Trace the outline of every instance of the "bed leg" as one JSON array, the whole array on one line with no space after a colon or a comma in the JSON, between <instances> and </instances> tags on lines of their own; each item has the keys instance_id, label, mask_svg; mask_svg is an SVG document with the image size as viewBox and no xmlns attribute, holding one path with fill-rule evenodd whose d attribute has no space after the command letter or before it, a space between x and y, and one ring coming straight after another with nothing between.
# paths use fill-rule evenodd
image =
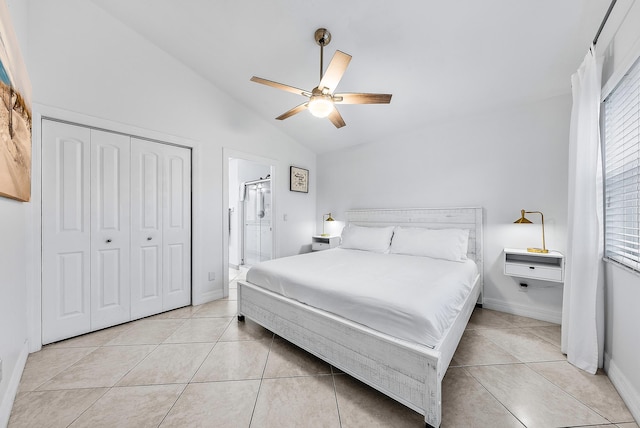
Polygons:
<instances>
[{"instance_id":1,"label":"bed leg","mask_svg":"<svg viewBox=\"0 0 640 428\"><path fill-rule=\"evenodd\" d=\"M245 316L243 315L238 315L237 318L238 322L244 322L245 320Z\"/></svg>"}]
</instances>

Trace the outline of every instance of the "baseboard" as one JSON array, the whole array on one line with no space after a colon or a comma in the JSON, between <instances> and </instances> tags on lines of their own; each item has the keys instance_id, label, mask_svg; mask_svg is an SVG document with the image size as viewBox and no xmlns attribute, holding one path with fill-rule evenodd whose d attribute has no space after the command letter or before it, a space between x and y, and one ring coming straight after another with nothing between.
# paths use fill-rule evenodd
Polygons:
<instances>
[{"instance_id":1,"label":"baseboard","mask_svg":"<svg viewBox=\"0 0 640 428\"><path fill-rule=\"evenodd\" d=\"M512 314L549 322L559 324L561 324L562 319L562 315L561 311L554 311L506 302L501 300L484 297L483 302L483 307L487 309L495 310Z\"/></svg>"},{"instance_id":2,"label":"baseboard","mask_svg":"<svg viewBox=\"0 0 640 428\"><path fill-rule=\"evenodd\" d=\"M6 427L8 424L15 397L18 389L21 378L29 353L29 346L27 340L23 346L8 384L7 389L0 405L0 427Z\"/></svg>"},{"instance_id":3,"label":"baseboard","mask_svg":"<svg viewBox=\"0 0 640 428\"><path fill-rule=\"evenodd\" d=\"M626 377L606 352L604 357L607 374L612 383L627 406L632 415L637 422L640 422L640 392L630 383Z\"/></svg>"},{"instance_id":4,"label":"baseboard","mask_svg":"<svg viewBox=\"0 0 640 428\"><path fill-rule=\"evenodd\" d=\"M204 293L203 293L198 296L193 296L192 305L198 305L224 298L223 290L216 290Z\"/></svg>"}]
</instances>

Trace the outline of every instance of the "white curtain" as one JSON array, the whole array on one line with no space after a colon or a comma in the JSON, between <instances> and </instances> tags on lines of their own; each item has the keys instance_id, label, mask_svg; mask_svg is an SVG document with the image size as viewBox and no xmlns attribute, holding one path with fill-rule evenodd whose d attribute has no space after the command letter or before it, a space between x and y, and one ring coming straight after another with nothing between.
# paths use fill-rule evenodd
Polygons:
<instances>
[{"instance_id":1,"label":"white curtain","mask_svg":"<svg viewBox=\"0 0 640 428\"><path fill-rule=\"evenodd\" d=\"M568 241L562 317L562 349L570 363L590 373L595 373L603 362L604 332L604 269L602 260L603 252L603 223L602 163L599 126L600 110L602 62L596 55L595 46L592 46L578 70L571 78L573 99L570 129L568 180Z\"/></svg>"}]
</instances>

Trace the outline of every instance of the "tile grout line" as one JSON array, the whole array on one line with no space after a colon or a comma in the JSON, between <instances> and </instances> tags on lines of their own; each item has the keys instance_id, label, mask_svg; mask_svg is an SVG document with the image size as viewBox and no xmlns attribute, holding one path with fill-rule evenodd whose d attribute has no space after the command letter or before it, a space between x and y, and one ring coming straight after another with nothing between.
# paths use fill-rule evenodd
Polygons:
<instances>
[{"instance_id":1,"label":"tile grout line","mask_svg":"<svg viewBox=\"0 0 640 428\"><path fill-rule=\"evenodd\" d=\"M117 380L116 380L114 384L106 388L105 392L98 397L95 401L81 412L67 427L71 426L71 425L83 415L99 401L103 397L113 389L117 383L121 381L127 374L141 363L148 358L148 357L159 345L158 343L155 348L152 350L142 359L132 367L124 374ZM103 344L96 349L96 351L101 348L104 348L108 347L107 344ZM77 387L72 389L78 389Z\"/></svg>"},{"instance_id":2,"label":"tile grout line","mask_svg":"<svg viewBox=\"0 0 640 428\"><path fill-rule=\"evenodd\" d=\"M539 361L524 361L520 358L518 356L514 355L506 348L490 338L480 333L479 333L482 338L488 341L517 360L522 363L533 362L537 362ZM565 361L566 358L562 359L556 359L540 360L539 362L546 362ZM553 344L534 334L534 335L542 340L547 343L557 347L557 345ZM508 329L522 331L525 327L519 328L510 328ZM491 328L486 330L492 330ZM499 329L502 330L507 330L505 329Z\"/></svg>"},{"instance_id":3,"label":"tile grout line","mask_svg":"<svg viewBox=\"0 0 640 428\"><path fill-rule=\"evenodd\" d=\"M476 367L499 366L522 365L527 366L527 362L523 361L518 357L514 355L502 346L490 338L484 335L480 331L476 332L482 337L517 360L519 363L493 364L459 366L468 374L492 397L510 414L520 423L526 428L526 424L519 418L500 400L478 379L469 371L465 367ZM506 330L510 329L520 331L524 331L525 328L532 328L531 326L523 327L518 327L508 326L510 327L496 328L491 327L483 329L475 329L478 330ZM547 343L551 343L543 338L539 338ZM531 332L535 337L541 337L532 332ZM552 344L554 346L558 345Z\"/></svg>"},{"instance_id":4,"label":"tile grout line","mask_svg":"<svg viewBox=\"0 0 640 428\"><path fill-rule=\"evenodd\" d=\"M510 414L525 428L528 426L522 421L500 400L478 379L470 372L463 367L461 368L470 376L501 406ZM507 365L526 364L524 363L514 363ZM467 366L470 367L477 367L475 366Z\"/></svg>"},{"instance_id":5,"label":"tile grout line","mask_svg":"<svg viewBox=\"0 0 640 428\"><path fill-rule=\"evenodd\" d=\"M156 427L160 427L164 422L169 414L183 395L187 388L191 383L191 381L195 375L202 365L202 363L199 368L194 373L194 374L189 381L185 384L180 393L164 415ZM213 346L212 348L207 355L203 361L204 364L204 362L210 353L213 349ZM166 385L168 384L163 384Z\"/></svg>"},{"instance_id":6,"label":"tile grout line","mask_svg":"<svg viewBox=\"0 0 640 428\"><path fill-rule=\"evenodd\" d=\"M627 423L630 421L612 421L596 409L592 407L570 392L566 390L554 381L543 374L534 369L531 365L539 363L543 363L566 362L567 364L571 364L565 360L558 361L551 361L529 362L525 363L529 369L540 376L544 379L587 408L608 422L609 423L601 425L607 425L612 424L616 425L622 423Z\"/></svg>"},{"instance_id":7,"label":"tile grout line","mask_svg":"<svg viewBox=\"0 0 640 428\"><path fill-rule=\"evenodd\" d=\"M334 366L330 364L331 376L333 385L335 402L336 402L336 407L339 425L340 428L342 428L342 422L341 417L340 408L337 395L337 391L335 379Z\"/></svg>"},{"instance_id":8,"label":"tile grout line","mask_svg":"<svg viewBox=\"0 0 640 428\"><path fill-rule=\"evenodd\" d=\"M95 348L95 349L82 357L78 360L67 366L50 377L36 386L34 387L32 391L21 391L24 392L38 392L38 389L66 370L67 370L76 364L83 359L87 357L92 354L100 348L98 347L77 347L72 349L76 349L85 348L83 349L91 348Z\"/></svg>"},{"instance_id":9,"label":"tile grout line","mask_svg":"<svg viewBox=\"0 0 640 428\"><path fill-rule=\"evenodd\" d=\"M196 375L215 347L219 342L219 340L227 329L230 323L229 323L220 335L216 340L211 348L199 366L186 384L176 399L166 412L162 419L158 424L157 427L159 427L163 424L167 417L180 399L186 390L188 386L192 383L193 379ZM187 320L192 320L195 313L191 313Z\"/></svg>"},{"instance_id":10,"label":"tile grout line","mask_svg":"<svg viewBox=\"0 0 640 428\"><path fill-rule=\"evenodd\" d=\"M129 374L133 370L149 358L152 353L158 349L163 342L156 344L132 344L108 345L115 338L103 344L96 349L123 346L144 346L155 345L155 347L142 359L128 370L111 386L106 388L106 391L96 400L75 418L68 426L70 426L78 419L97 403L97 401L103 397L113 389L117 387L117 384ZM142 385L138 385L122 386L125 387L152 386L165 385L175 385L181 383L177 383L173 384L164 384ZM168 335L164 340L171 336L179 328L186 323L186 320L191 318L181 318L183 322L177 327L175 331ZM186 384L185 386L174 403L175 404L186 388ZM116 338L130 330L128 328L119 335ZM168 413L166 413L161 422L165 419Z\"/></svg>"},{"instance_id":11,"label":"tile grout line","mask_svg":"<svg viewBox=\"0 0 640 428\"><path fill-rule=\"evenodd\" d=\"M554 346L559 347L558 345L547 338L540 335L536 333L536 332L532 330L536 328L541 328L545 326L539 326L535 327L526 327L527 330L531 333L550 344Z\"/></svg>"},{"instance_id":12,"label":"tile grout line","mask_svg":"<svg viewBox=\"0 0 640 428\"><path fill-rule=\"evenodd\" d=\"M258 389L251 414L248 428L250 428L253 421L258 400L264 378L265 373L272 347L274 342L275 335L272 331L271 342L269 348L260 379L260 383L259 384Z\"/></svg>"},{"instance_id":13,"label":"tile grout line","mask_svg":"<svg viewBox=\"0 0 640 428\"><path fill-rule=\"evenodd\" d=\"M72 420L72 421L66 426L69 427L77 420L83 415L91 408L103 397L111 390L111 387L105 388L105 391L98 397L88 406L83 411L79 413L77 417ZM97 389L95 388L90 388L93 389ZM73 389L76 390L78 389Z\"/></svg>"},{"instance_id":14,"label":"tile grout line","mask_svg":"<svg viewBox=\"0 0 640 428\"><path fill-rule=\"evenodd\" d=\"M502 346L490 338L485 336L480 333L478 333L481 337L498 348L503 351L510 356L516 359L519 363L524 363L521 359L514 355ZM509 364L514 364L512 363L506 363ZM487 364L490 365L492 364Z\"/></svg>"}]
</instances>

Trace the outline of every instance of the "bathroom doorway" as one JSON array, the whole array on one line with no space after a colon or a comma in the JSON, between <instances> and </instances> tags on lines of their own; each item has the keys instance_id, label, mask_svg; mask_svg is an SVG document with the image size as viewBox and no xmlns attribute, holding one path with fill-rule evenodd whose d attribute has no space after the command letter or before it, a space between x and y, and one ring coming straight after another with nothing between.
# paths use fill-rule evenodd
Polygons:
<instances>
[{"instance_id":1,"label":"bathroom doorway","mask_svg":"<svg viewBox=\"0 0 640 428\"><path fill-rule=\"evenodd\" d=\"M228 239L229 283L244 278L244 274L254 264L273 258L273 192L272 182L273 166L263 162L235 157L229 157L228 172L228 216Z\"/></svg>"},{"instance_id":2,"label":"bathroom doorway","mask_svg":"<svg viewBox=\"0 0 640 428\"><path fill-rule=\"evenodd\" d=\"M251 266L259 262L277 257L277 177L278 163L274 160L235 150L224 148L223 153L223 247L225 268L222 295L234 301L237 294L237 282L246 279L246 273Z\"/></svg>"},{"instance_id":3,"label":"bathroom doorway","mask_svg":"<svg viewBox=\"0 0 640 428\"><path fill-rule=\"evenodd\" d=\"M240 232L241 236L240 267L250 267L255 264L272 258L272 215L271 192L271 179L269 173L263 179L262 175L258 179L247 181L240 185L244 187L240 189L240 200L238 206L240 210L239 217L243 217Z\"/></svg>"}]
</instances>

